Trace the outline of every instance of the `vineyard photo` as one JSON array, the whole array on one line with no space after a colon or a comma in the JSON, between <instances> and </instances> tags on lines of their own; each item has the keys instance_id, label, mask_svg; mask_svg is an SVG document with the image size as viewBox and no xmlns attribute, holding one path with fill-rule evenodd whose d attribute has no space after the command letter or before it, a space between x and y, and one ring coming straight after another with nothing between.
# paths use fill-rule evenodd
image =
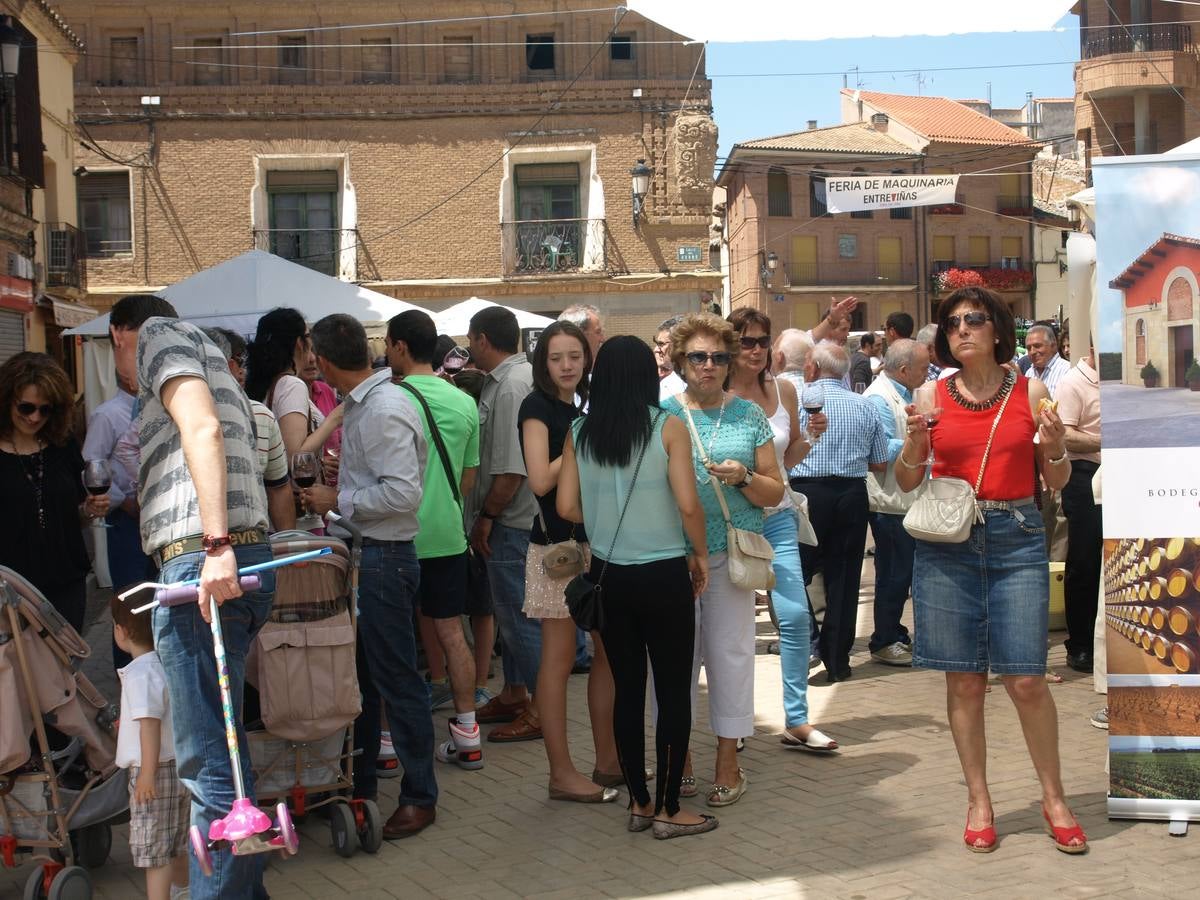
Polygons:
<instances>
[{"instance_id":1,"label":"vineyard photo","mask_svg":"<svg viewBox=\"0 0 1200 900\"><path fill-rule=\"evenodd\" d=\"M1178 800L1200 800L1200 747L1187 749L1159 748L1147 751L1112 752L1110 756L1110 796L1118 798Z\"/></svg>"},{"instance_id":2,"label":"vineyard photo","mask_svg":"<svg viewBox=\"0 0 1200 900\"><path fill-rule=\"evenodd\" d=\"M1155 686L1119 687L1109 684L1108 697L1110 735L1174 735L1200 737L1200 687L1186 687L1178 685Z\"/></svg>"}]
</instances>

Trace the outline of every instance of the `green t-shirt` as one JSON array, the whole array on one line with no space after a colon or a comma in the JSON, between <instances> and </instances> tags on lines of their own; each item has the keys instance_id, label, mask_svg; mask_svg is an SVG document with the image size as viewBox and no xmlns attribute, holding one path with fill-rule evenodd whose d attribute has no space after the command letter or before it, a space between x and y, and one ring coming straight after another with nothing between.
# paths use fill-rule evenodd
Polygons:
<instances>
[{"instance_id":1,"label":"green t-shirt","mask_svg":"<svg viewBox=\"0 0 1200 900\"><path fill-rule=\"evenodd\" d=\"M424 559L462 554L467 548L462 512L453 494L423 410L406 389L397 387L413 400L423 423L428 449L422 499L418 515L420 527L414 542L418 557ZM479 448L480 428L478 411L473 398L458 388L437 376L413 375L404 379L418 390L430 408L449 456L456 483L460 485L463 469L479 466Z\"/></svg>"}]
</instances>

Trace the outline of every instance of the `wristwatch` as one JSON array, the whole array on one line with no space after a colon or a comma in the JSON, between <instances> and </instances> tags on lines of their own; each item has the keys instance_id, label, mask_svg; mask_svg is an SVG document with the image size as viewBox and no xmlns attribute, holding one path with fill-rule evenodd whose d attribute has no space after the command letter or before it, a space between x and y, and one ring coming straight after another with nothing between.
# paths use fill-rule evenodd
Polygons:
<instances>
[{"instance_id":1,"label":"wristwatch","mask_svg":"<svg viewBox=\"0 0 1200 900\"><path fill-rule=\"evenodd\" d=\"M216 536L205 535L202 539L202 547L207 555L213 555L223 547L233 545L229 534L224 535Z\"/></svg>"},{"instance_id":2,"label":"wristwatch","mask_svg":"<svg viewBox=\"0 0 1200 900\"><path fill-rule=\"evenodd\" d=\"M754 476L754 472L747 468L745 477L736 485L740 488L748 487L752 483Z\"/></svg>"}]
</instances>

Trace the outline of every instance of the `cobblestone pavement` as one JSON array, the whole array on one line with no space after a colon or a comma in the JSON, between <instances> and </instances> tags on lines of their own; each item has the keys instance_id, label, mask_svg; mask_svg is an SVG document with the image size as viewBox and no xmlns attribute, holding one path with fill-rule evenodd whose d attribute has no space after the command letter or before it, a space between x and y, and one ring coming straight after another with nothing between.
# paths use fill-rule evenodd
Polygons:
<instances>
[{"instance_id":1,"label":"cobblestone pavement","mask_svg":"<svg viewBox=\"0 0 1200 900\"><path fill-rule=\"evenodd\" d=\"M1105 815L1105 733L1089 725L1089 713L1103 703L1087 678L1065 669L1060 635L1052 635L1051 660L1065 680L1051 689L1059 707L1064 778L1073 807L1092 842L1089 855L1073 858L1055 851L1042 827L1037 786L1012 706L998 682L988 696L989 768L1001 845L993 855L970 854L961 843L966 796L944 712L944 682L939 674L884 666L870 661L863 635L855 649L852 680L826 687L818 668L810 693L813 721L843 745L839 756L821 757L782 749L777 738L782 726L779 658L766 652L773 635L766 613L760 610L756 686L757 731L740 756L751 783L742 801L720 812L721 828L701 837L664 841L625 832L624 802L594 807L547 800L546 763L541 742L485 747L486 768L476 773L440 766L441 800L436 824L415 838L385 844L379 854L342 859L332 851L327 823L312 815L301 827L300 855L270 862L266 885L274 898L550 898L665 896L844 898L858 900L916 897L1182 897L1200 867L1200 836L1173 840L1162 823L1109 822ZM115 828L112 859L93 873L97 897L121 900L141 894L142 878L129 864L126 828ZM579 770L591 768L583 676L574 676L570 685L571 736ZM706 730L704 694L693 743L701 789L712 771L714 742ZM0 872L0 896L18 896L30 866ZM98 669L107 664L103 620L90 631ZM397 781L381 782L383 814L393 811ZM859 635L871 630L869 583L860 608ZM437 715L440 736L447 716Z\"/></svg>"}]
</instances>

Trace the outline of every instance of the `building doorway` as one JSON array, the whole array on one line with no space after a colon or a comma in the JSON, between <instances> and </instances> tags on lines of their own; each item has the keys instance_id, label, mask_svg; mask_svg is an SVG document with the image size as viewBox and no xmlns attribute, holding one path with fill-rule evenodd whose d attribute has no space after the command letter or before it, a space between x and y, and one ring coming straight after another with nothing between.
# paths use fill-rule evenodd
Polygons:
<instances>
[{"instance_id":1,"label":"building doorway","mask_svg":"<svg viewBox=\"0 0 1200 900\"><path fill-rule=\"evenodd\" d=\"M1170 327L1171 337L1171 373L1170 387L1181 387L1186 386L1186 373L1194 358L1194 344L1192 323Z\"/></svg>"}]
</instances>

